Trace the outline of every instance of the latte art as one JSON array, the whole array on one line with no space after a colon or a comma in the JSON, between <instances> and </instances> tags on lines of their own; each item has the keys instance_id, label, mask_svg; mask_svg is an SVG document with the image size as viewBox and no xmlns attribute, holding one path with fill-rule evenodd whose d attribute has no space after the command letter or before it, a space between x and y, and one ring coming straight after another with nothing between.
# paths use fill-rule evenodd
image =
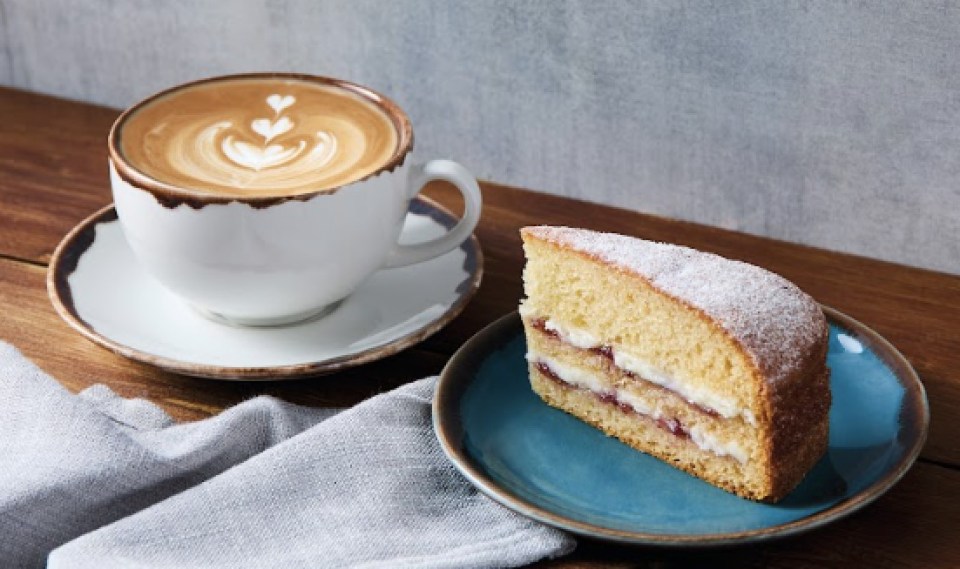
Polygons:
<instances>
[{"instance_id":1,"label":"latte art","mask_svg":"<svg viewBox=\"0 0 960 569\"><path fill-rule=\"evenodd\" d=\"M251 129L265 140L260 146L238 139L232 134L223 137L220 147L224 155L236 164L258 171L262 169L286 164L298 158L308 146L308 142L304 140L296 141L296 144L288 147L280 144L269 144L272 139L289 131L295 126L293 122L288 116L278 116L282 111L295 103L296 99L291 95L282 96L277 94L272 94L264 101L275 111L276 118L256 118L250 124ZM336 154L336 138L330 133L322 131L317 133L314 149L310 151L305 165L312 168L324 168ZM209 127L201 135L200 140L206 143L220 138L220 131L233 127L231 122L222 122ZM215 154L215 149L207 149L206 154L211 155Z\"/></svg>"},{"instance_id":2,"label":"latte art","mask_svg":"<svg viewBox=\"0 0 960 569\"><path fill-rule=\"evenodd\" d=\"M130 115L121 132L122 153L138 170L160 181L200 191L241 196L289 195L336 187L358 180L375 171L393 155L398 143L396 129L389 116L374 104L352 93L330 86L289 79L257 78L198 85L161 96Z\"/></svg>"}]
</instances>

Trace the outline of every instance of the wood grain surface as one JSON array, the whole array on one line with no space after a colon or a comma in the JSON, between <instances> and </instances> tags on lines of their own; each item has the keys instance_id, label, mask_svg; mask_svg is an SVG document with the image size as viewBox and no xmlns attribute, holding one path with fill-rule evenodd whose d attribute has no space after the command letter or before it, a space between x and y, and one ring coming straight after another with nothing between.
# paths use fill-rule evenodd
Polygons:
<instances>
[{"instance_id":1,"label":"wood grain surface","mask_svg":"<svg viewBox=\"0 0 960 569\"><path fill-rule=\"evenodd\" d=\"M625 547L582 541L576 553L564 559L542 562L537 566L570 568L703 566L812 567L960 567L960 449L960 277L917 269L488 183L482 185L485 204L477 233L485 255L485 273L480 291L463 313L448 327L416 347L376 363L326 377L266 384L209 381L173 375L124 359L87 341L59 319L49 302L44 283L47 261L62 236L83 218L111 201L107 174L105 140L116 111L0 87L0 217L0 338L13 344L74 392L95 383L106 383L123 396L147 398L161 405L179 420L198 420L261 392L306 405L345 406L417 378L438 373L450 355L475 332L499 316L514 309L520 297L522 257L518 229L529 224L561 224L618 232L687 245L753 263L784 275L819 300L866 323L897 346L915 366L928 392L933 417L928 442L916 466L890 493L855 516L810 534L757 547L691 552ZM456 192L438 184L427 193L455 210L461 207Z\"/></svg>"}]
</instances>

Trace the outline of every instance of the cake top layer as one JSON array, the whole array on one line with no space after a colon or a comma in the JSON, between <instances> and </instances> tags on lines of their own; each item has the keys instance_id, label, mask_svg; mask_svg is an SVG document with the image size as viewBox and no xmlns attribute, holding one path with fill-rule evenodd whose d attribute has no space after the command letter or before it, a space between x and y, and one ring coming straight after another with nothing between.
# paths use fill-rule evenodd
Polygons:
<instances>
[{"instance_id":1,"label":"cake top layer","mask_svg":"<svg viewBox=\"0 0 960 569\"><path fill-rule=\"evenodd\" d=\"M751 355L760 370L772 383L786 378L802 366L810 355L810 350L822 341L826 324L825 318L818 304L808 295L783 277L753 265L685 247L614 234L564 227L537 226L522 229L524 234L585 254L642 278L664 293L701 311L720 325Z\"/></svg>"}]
</instances>

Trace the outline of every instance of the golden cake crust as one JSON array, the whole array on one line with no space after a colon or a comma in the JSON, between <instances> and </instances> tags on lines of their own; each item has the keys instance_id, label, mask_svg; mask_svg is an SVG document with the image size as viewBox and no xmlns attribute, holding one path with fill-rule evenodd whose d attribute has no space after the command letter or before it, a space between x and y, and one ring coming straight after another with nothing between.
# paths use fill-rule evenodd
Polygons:
<instances>
[{"instance_id":1,"label":"golden cake crust","mask_svg":"<svg viewBox=\"0 0 960 569\"><path fill-rule=\"evenodd\" d=\"M699 312L730 335L754 361L764 381L771 383L791 379L820 350L826 339L826 319L818 304L791 282L776 274L750 264L681 246L648 241L622 235L565 227L536 226L522 228L521 236L548 242L569 252L584 255L643 281L665 295Z\"/></svg>"}]
</instances>

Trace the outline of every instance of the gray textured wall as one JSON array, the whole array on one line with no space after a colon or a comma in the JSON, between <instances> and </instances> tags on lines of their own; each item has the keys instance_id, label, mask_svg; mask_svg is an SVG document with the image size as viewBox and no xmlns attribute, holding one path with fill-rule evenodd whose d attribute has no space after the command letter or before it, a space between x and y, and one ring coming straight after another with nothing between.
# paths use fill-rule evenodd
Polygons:
<instances>
[{"instance_id":1,"label":"gray textured wall","mask_svg":"<svg viewBox=\"0 0 960 569\"><path fill-rule=\"evenodd\" d=\"M455 1L181 0L0 0L0 83L123 107L158 89L200 76L252 70L292 70L350 78L388 93L409 111L416 127L420 157L443 155L462 161L483 178L960 274L960 6L947 2L723 2L539 1L513 2Z\"/></svg>"}]
</instances>

